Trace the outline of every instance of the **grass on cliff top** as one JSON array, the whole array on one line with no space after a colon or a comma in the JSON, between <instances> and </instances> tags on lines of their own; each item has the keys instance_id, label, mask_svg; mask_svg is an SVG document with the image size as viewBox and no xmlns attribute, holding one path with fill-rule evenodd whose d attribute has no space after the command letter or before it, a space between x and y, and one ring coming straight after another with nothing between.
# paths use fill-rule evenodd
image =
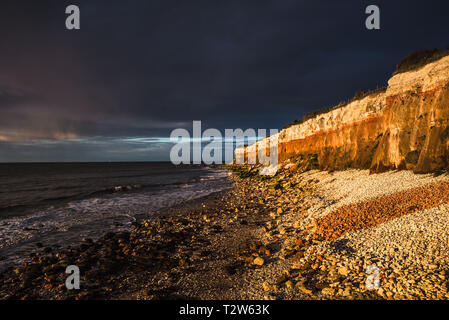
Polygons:
<instances>
[{"instance_id":1,"label":"grass on cliff top","mask_svg":"<svg viewBox=\"0 0 449 320\"><path fill-rule=\"evenodd\" d=\"M448 55L449 55L449 48L446 50L440 50L436 49L415 51L410 54L399 62L393 74L394 75L409 71L415 70L420 68L427 64L438 60ZM372 94L375 94L386 91L387 87L382 87L374 90L368 91L363 90L356 93L350 100L341 102L339 104L306 114L301 120L295 120L284 127L283 129L286 129L292 126L300 124L310 119L315 118L320 115L345 106L352 102L356 100L360 100Z\"/></svg>"},{"instance_id":2,"label":"grass on cliff top","mask_svg":"<svg viewBox=\"0 0 449 320\"><path fill-rule=\"evenodd\" d=\"M300 120L295 120L284 127L283 129L286 129L292 126L301 124L310 119L315 118L322 114L324 114L336 109L341 108L356 100L360 100L368 96L380 93L386 91L387 87L381 87L373 90L366 90L368 91L362 90L358 91L352 98L346 101L343 101L336 105L332 106L312 112L307 114Z\"/></svg>"},{"instance_id":3,"label":"grass on cliff top","mask_svg":"<svg viewBox=\"0 0 449 320\"><path fill-rule=\"evenodd\" d=\"M438 60L448 55L449 55L449 50L444 50L433 49L429 50L425 50L415 51L410 54L399 62L393 74L394 75L418 69L430 63Z\"/></svg>"}]
</instances>

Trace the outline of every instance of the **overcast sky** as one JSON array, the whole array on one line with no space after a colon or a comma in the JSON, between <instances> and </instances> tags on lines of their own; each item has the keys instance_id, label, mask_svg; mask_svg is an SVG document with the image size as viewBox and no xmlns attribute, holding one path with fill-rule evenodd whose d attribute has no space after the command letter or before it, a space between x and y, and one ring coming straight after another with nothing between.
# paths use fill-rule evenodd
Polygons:
<instances>
[{"instance_id":1,"label":"overcast sky","mask_svg":"<svg viewBox=\"0 0 449 320\"><path fill-rule=\"evenodd\" d=\"M144 161L167 160L171 144L166 141L173 128L191 128L193 120L202 120L203 127L226 128L279 128L311 111L332 105L349 98L359 89L371 89L385 85L399 60L414 50L449 47L448 1L356 1L244 0L164 1L62 0L46 1L2 0L0 8L0 161ZM71 4L77 4L81 11L81 29L68 31L65 27L65 7ZM381 30L366 30L365 25L365 8L370 4L377 4L381 11Z\"/></svg>"}]
</instances>

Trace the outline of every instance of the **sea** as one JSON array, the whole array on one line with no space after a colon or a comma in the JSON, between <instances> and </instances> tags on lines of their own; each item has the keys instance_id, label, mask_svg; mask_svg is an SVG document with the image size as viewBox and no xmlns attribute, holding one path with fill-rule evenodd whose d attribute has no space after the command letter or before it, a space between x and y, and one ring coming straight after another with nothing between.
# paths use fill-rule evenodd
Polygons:
<instances>
[{"instance_id":1,"label":"sea","mask_svg":"<svg viewBox=\"0 0 449 320\"><path fill-rule=\"evenodd\" d=\"M108 232L130 230L135 223L143 219L150 218L162 209L228 189L233 187L226 170L200 165L184 165L176 166L170 163L142 162L134 163L32 163L0 164L0 270L22 263L38 247L64 248L77 245L85 238L96 239Z\"/></svg>"}]
</instances>

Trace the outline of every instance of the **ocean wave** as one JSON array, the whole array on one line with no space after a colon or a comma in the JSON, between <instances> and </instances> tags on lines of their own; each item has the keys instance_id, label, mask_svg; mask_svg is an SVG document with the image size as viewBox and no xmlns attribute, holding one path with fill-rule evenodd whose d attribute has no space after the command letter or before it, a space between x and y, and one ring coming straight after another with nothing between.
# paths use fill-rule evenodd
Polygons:
<instances>
[{"instance_id":1,"label":"ocean wave","mask_svg":"<svg viewBox=\"0 0 449 320\"><path fill-rule=\"evenodd\" d=\"M227 174L215 169L208 169L203 176L195 182L185 183L174 183L145 186L143 185L130 188L121 188L117 190L116 186L110 188L106 191L94 192L82 198L74 199L57 204L49 204L45 206L32 208L26 215L7 217L0 220L0 255L10 262L17 262L18 257L27 256L34 243L39 242L50 245L57 245L62 246L73 245L83 237L96 238L109 231L129 230L138 217L150 217L159 210L230 188L232 183L226 178Z\"/></svg>"}]
</instances>

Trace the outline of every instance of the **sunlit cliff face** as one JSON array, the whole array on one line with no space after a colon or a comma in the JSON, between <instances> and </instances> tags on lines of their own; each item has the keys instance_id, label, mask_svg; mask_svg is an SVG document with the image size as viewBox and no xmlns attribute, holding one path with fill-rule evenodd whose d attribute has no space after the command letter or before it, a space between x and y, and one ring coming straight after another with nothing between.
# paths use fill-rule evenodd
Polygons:
<instances>
[{"instance_id":1,"label":"sunlit cliff face","mask_svg":"<svg viewBox=\"0 0 449 320\"><path fill-rule=\"evenodd\" d=\"M376 93L359 100L353 101L345 106L320 115L301 124L280 131L279 156L281 161L300 156L317 159L317 167L321 169L340 170L351 167L370 169L375 172L391 169L411 169L417 172L429 172L449 167L449 56L429 64L419 69L395 75L389 81L385 92ZM247 151L252 152L250 147Z\"/></svg>"}]
</instances>

